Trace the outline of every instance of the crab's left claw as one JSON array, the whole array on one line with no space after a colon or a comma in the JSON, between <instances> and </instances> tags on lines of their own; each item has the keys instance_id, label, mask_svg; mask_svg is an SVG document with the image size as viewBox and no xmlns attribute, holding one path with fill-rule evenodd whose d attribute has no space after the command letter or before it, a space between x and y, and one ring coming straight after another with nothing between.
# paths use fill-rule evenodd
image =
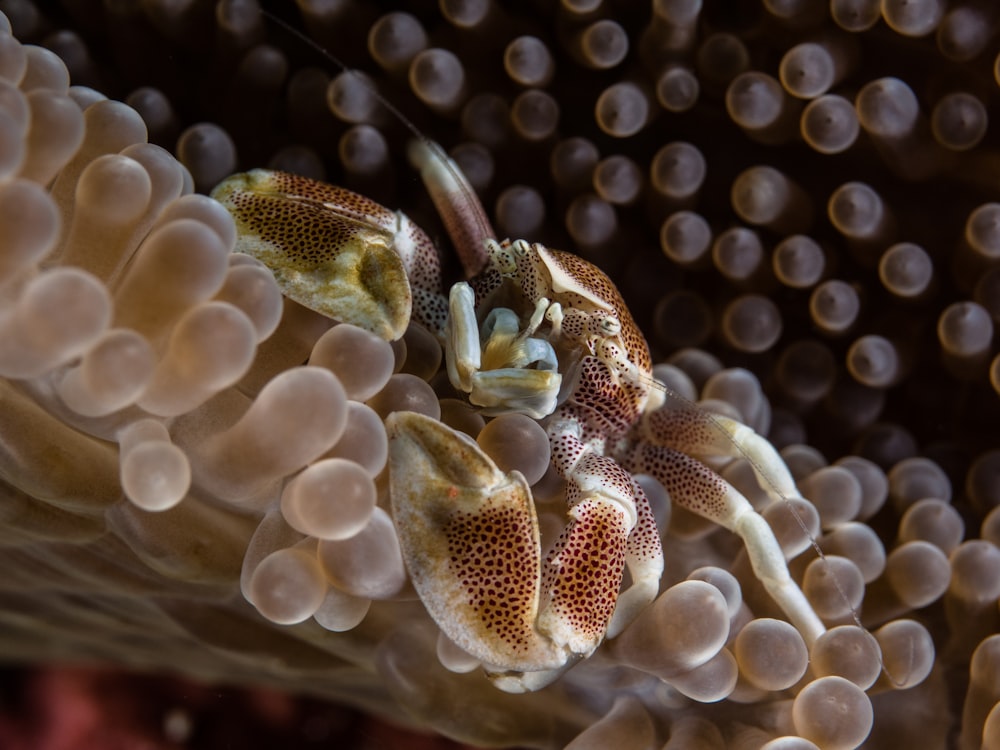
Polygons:
<instances>
[{"instance_id":1,"label":"crab's left claw","mask_svg":"<svg viewBox=\"0 0 1000 750\"><path fill-rule=\"evenodd\" d=\"M287 173L259 169L225 178L212 192L212 197L224 205L235 218L238 233L237 250L257 258L270 269L285 296L323 315L364 328L390 341L403 335L413 309L420 321L439 334L447 311L439 293L440 283L436 252L427 236L405 216L351 191Z\"/></svg>"},{"instance_id":2,"label":"crab's left claw","mask_svg":"<svg viewBox=\"0 0 1000 750\"><path fill-rule=\"evenodd\" d=\"M395 412L385 420L390 439L390 479L393 515L403 554L414 586L432 617L451 640L484 663L524 672L555 669L566 663L566 653L534 630L539 601L541 556L538 525L529 488L520 472L502 473L473 440L428 417L411 412Z\"/></svg>"}]
</instances>

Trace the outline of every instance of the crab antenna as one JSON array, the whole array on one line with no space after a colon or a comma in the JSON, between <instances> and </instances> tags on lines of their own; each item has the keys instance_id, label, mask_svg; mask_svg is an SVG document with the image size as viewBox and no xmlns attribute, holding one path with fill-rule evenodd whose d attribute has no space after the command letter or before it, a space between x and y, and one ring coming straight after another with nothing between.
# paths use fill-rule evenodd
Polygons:
<instances>
[{"instance_id":1,"label":"crab antenna","mask_svg":"<svg viewBox=\"0 0 1000 750\"><path fill-rule=\"evenodd\" d=\"M478 197L462 171L439 144L429 138L393 104L381 94L371 82L311 38L267 10L261 9L260 14L299 39L346 73L353 76L378 100L380 104L415 137L408 147L408 156L411 163L420 173L459 257L467 278L472 278L482 271L488 259L483 250L483 241L496 238L495 232Z\"/></svg>"}]
</instances>

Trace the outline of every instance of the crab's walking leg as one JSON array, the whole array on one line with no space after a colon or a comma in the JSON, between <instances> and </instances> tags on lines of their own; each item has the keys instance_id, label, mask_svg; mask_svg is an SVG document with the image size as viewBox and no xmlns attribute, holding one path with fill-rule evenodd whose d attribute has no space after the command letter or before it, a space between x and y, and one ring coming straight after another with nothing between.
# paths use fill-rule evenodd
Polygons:
<instances>
[{"instance_id":1,"label":"crab's walking leg","mask_svg":"<svg viewBox=\"0 0 1000 750\"><path fill-rule=\"evenodd\" d=\"M659 445L664 445L691 456L704 458L721 456L748 459L759 484L772 501L784 501L801 496L786 465L771 443L751 428L735 420L719 415L709 414L689 408L677 408L667 405L647 414L644 431L647 440Z\"/></svg>"},{"instance_id":2,"label":"crab's walking leg","mask_svg":"<svg viewBox=\"0 0 1000 750\"><path fill-rule=\"evenodd\" d=\"M754 573L801 634L809 647L827 630L798 586L790 576L784 556L771 528L745 497L716 473L694 458L670 448L642 443L635 448L628 466L633 472L650 474L663 484L673 502L734 532L743 540Z\"/></svg>"},{"instance_id":3,"label":"crab's walking leg","mask_svg":"<svg viewBox=\"0 0 1000 750\"><path fill-rule=\"evenodd\" d=\"M670 446L674 455L684 454L683 459L707 470L692 456L704 458L720 456L748 459L760 486L774 503L802 497L787 466L771 443L748 426L730 418L685 408L673 408L668 405L647 414L644 427L646 434L662 446ZM753 568L770 593L811 644L809 633L821 634L825 629L800 590L788 576L787 567L770 529L760 516L750 508L751 515L746 515L747 534L752 526L759 526L753 545L747 535L734 529L744 539ZM750 503L724 481L728 495L737 496L739 508ZM694 511L711 518L716 518L694 507ZM716 481L723 481L712 472L708 472ZM773 565L766 561L773 558ZM683 499L674 498L683 504Z\"/></svg>"}]
</instances>

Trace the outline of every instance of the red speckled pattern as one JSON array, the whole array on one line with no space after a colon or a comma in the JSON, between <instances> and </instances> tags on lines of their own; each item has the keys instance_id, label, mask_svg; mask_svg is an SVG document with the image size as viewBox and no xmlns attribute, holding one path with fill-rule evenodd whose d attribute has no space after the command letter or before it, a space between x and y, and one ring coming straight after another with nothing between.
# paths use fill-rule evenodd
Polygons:
<instances>
[{"instance_id":1,"label":"red speckled pattern","mask_svg":"<svg viewBox=\"0 0 1000 750\"><path fill-rule=\"evenodd\" d=\"M646 439L690 454L719 453L714 449L722 440L732 440L723 433L721 426L714 424L710 416L692 406L688 408L675 408L671 405L649 413L646 417L644 430Z\"/></svg>"},{"instance_id":2,"label":"red speckled pattern","mask_svg":"<svg viewBox=\"0 0 1000 750\"><path fill-rule=\"evenodd\" d=\"M529 639L536 611L538 565L532 559L534 548L531 525L516 508L504 507L486 502L480 514L454 512L445 528L450 566L466 592L468 607L478 615L484 629L494 638L502 640L513 658L523 658L531 646Z\"/></svg>"},{"instance_id":3,"label":"red speckled pattern","mask_svg":"<svg viewBox=\"0 0 1000 750\"><path fill-rule=\"evenodd\" d=\"M635 451L629 465L630 470L636 473L648 473L662 483L673 502L699 515L721 523L730 516L726 495L729 489L728 484L717 474L696 459L670 448L645 444L641 444Z\"/></svg>"},{"instance_id":4,"label":"red speckled pattern","mask_svg":"<svg viewBox=\"0 0 1000 750\"><path fill-rule=\"evenodd\" d=\"M591 294L603 300L614 313L621 325L620 335L628 359L643 373L649 373L651 366L651 360L647 342L634 321L628 308L615 285L599 268L572 253L556 250L546 249L547 257L564 272L571 276L577 283ZM565 291L553 295L554 300L562 303L565 308L587 309L593 307L593 303L580 295L571 291Z\"/></svg>"},{"instance_id":5,"label":"red speckled pattern","mask_svg":"<svg viewBox=\"0 0 1000 750\"><path fill-rule=\"evenodd\" d=\"M539 617L539 631L550 634L557 643L565 643L573 652L586 654L600 643L614 608L622 578L628 530L623 512L615 505L599 499L586 499L572 508L571 513L575 520L566 527L547 556L543 568L543 601L550 602Z\"/></svg>"},{"instance_id":6,"label":"red speckled pattern","mask_svg":"<svg viewBox=\"0 0 1000 750\"><path fill-rule=\"evenodd\" d=\"M634 493L637 516L636 524L628 538L626 549L626 563L631 564L658 560L662 561L663 553L659 530L647 497L639 484L633 480L632 484Z\"/></svg>"},{"instance_id":7,"label":"red speckled pattern","mask_svg":"<svg viewBox=\"0 0 1000 750\"><path fill-rule=\"evenodd\" d=\"M343 249L355 243L377 243L378 238L398 254L413 292L413 316L432 331L443 331L447 310L442 291L439 259L434 245L423 231L403 215L353 191L280 171L254 170L247 173L230 177L217 188L213 195L227 206L239 226L241 236L258 239L262 243L281 250L280 268L272 268L280 282L282 271L307 273L328 266ZM375 262L376 255L367 253L367 264L358 270L358 283L373 288L385 283L385 269ZM394 236L402 228L407 241L394 241Z\"/></svg>"},{"instance_id":8,"label":"red speckled pattern","mask_svg":"<svg viewBox=\"0 0 1000 750\"><path fill-rule=\"evenodd\" d=\"M246 174L245 190L235 189L227 193L227 206L245 232L282 247L290 265L312 266L327 259L338 252L340 247L375 228L381 228L390 238L399 220L396 213L365 197L346 189L283 172L256 170Z\"/></svg>"},{"instance_id":9,"label":"red speckled pattern","mask_svg":"<svg viewBox=\"0 0 1000 750\"><path fill-rule=\"evenodd\" d=\"M634 428L640 414L639 408L645 398L647 386L642 383L630 382L622 378L615 380L607 366L595 357L586 357L581 363L578 383L563 410L580 421L585 433L585 439L599 437L610 440L627 434Z\"/></svg>"}]
</instances>

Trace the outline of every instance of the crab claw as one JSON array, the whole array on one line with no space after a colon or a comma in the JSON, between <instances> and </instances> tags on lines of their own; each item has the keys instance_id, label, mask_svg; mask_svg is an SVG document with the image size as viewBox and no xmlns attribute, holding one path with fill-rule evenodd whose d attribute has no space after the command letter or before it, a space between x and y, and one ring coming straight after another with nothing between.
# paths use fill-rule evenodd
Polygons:
<instances>
[{"instance_id":1,"label":"crab claw","mask_svg":"<svg viewBox=\"0 0 1000 750\"><path fill-rule=\"evenodd\" d=\"M411 412L395 412L385 420L390 440L390 483L393 515L405 561L415 588L434 620L454 643L493 668L525 673L562 667L567 659L565 652L535 630L541 582L541 557L538 525L528 484L519 472L503 473L472 439L428 417Z\"/></svg>"},{"instance_id":2,"label":"crab claw","mask_svg":"<svg viewBox=\"0 0 1000 750\"><path fill-rule=\"evenodd\" d=\"M430 314L443 319L443 304L424 292L424 288L437 290L438 279L421 280L412 294L407 272L428 265L426 259L437 260L431 241L407 217L353 192L287 173L260 169L230 176L213 189L212 197L224 205L235 219L238 232L237 251L251 255L269 267L285 296L323 315L356 325L390 341L400 337L408 325L416 292L420 309L439 307Z\"/></svg>"}]
</instances>

